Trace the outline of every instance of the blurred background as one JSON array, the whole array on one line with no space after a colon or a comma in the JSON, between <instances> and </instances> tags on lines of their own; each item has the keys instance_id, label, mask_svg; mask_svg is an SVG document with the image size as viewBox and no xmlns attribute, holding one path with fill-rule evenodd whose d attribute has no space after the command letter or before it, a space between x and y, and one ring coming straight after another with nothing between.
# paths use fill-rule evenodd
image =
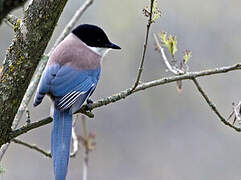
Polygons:
<instances>
[{"instance_id":1,"label":"blurred background","mask_svg":"<svg viewBox=\"0 0 241 180\"><path fill-rule=\"evenodd\" d=\"M191 81L183 81L183 92L178 93L176 89L176 83L169 84L142 91L116 103L94 110L95 118L88 120L88 129L96 134L97 147L90 155L89 170L89 180L101 179L106 180L154 180L158 179L169 180L208 180L214 179L225 180L229 179L239 180L241 176L241 134L223 125L217 117L208 106ZM154 49L154 40L151 33L166 31L177 36L179 49L177 57L181 57L184 49L190 49L193 56L189 63L190 71L195 71L228 65L240 62L241 52L241 39L240 35L241 25L241 15L240 11L241 1L233 0L215 0L209 1L187 0L183 1L177 0L158 0L163 15L152 27L142 80L147 81L169 76L159 55ZM102 76L92 99L96 100L113 94L130 87L135 80L142 52L147 18L143 16L142 9L149 4L148 0L140 0L104 1L96 0L82 17L78 24L85 23L97 24L105 30L111 40L122 47L122 51L112 51L104 58ZM53 179L52 161L41 154L16 144L12 144L0 165L7 170L0 178L6 180L22 179L27 180L33 180ZM201 85L215 103L222 114L227 117L232 109L232 102L237 102L241 99L240 88L241 72L237 71L198 79ZM50 140L51 124L22 135L20 139L38 145L46 150L50 150ZM81 6L84 1L69 0L59 21L46 52L49 50L76 10ZM68 179L75 180L82 178L83 149L75 157L70 160ZM12 29L3 23L0 28L0 60L4 59L5 51L11 42L13 35ZM36 108L32 109L32 101L29 106L32 122L47 116L49 112L49 101L46 97L43 103ZM21 17L22 10L21 8L13 13ZM76 133L81 134L80 121ZM21 123L24 124L24 117Z\"/></svg>"}]
</instances>

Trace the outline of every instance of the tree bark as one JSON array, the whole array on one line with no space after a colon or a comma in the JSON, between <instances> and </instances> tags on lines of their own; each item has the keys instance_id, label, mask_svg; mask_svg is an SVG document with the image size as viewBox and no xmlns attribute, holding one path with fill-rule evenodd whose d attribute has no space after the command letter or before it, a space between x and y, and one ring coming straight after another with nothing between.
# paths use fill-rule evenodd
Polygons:
<instances>
[{"instance_id":1,"label":"tree bark","mask_svg":"<svg viewBox=\"0 0 241 180\"><path fill-rule=\"evenodd\" d=\"M47 45L52 35L53 31L67 1L68 0L33 0L31 4L28 7L24 14L24 19L18 19L16 25L14 26L15 36L12 43L8 49L4 62L0 70L0 113L1 111L0 120L0 147L5 143L9 141L9 135L11 132L11 126L15 116L28 85L41 57L44 52Z\"/></svg>"}]
</instances>

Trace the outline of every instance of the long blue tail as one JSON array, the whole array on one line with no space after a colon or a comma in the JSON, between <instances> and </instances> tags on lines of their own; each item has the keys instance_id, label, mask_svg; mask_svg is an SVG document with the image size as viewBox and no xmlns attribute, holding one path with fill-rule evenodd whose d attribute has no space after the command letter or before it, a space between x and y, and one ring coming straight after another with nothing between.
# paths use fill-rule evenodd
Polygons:
<instances>
[{"instance_id":1,"label":"long blue tail","mask_svg":"<svg viewBox=\"0 0 241 180\"><path fill-rule=\"evenodd\" d=\"M66 178L68 167L69 157L70 151L70 147L72 131L72 115L69 110L61 111L57 110L59 109L54 108L54 117L52 130L51 145L51 152L53 160L54 172L55 176L55 180L65 180Z\"/></svg>"}]
</instances>

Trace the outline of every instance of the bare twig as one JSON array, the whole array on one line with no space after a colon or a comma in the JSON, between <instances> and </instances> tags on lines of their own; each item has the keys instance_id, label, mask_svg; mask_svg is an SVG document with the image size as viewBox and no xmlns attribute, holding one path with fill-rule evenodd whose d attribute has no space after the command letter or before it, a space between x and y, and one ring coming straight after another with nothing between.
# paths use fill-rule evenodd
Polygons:
<instances>
[{"instance_id":1,"label":"bare twig","mask_svg":"<svg viewBox=\"0 0 241 180\"><path fill-rule=\"evenodd\" d=\"M16 16L12 15L9 14L9 16L8 14L4 20L4 22L8 24L11 28L15 28L13 27L17 24L18 18Z\"/></svg>"},{"instance_id":2,"label":"bare twig","mask_svg":"<svg viewBox=\"0 0 241 180\"><path fill-rule=\"evenodd\" d=\"M87 150L84 154L83 169L83 174L82 177L83 175L83 180L87 180L88 174L88 154Z\"/></svg>"},{"instance_id":3,"label":"bare twig","mask_svg":"<svg viewBox=\"0 0 241 180\"><path fill-rule=\"evenodd\" d=\"M241 106L241 102L238 103L238 104L234 106L234 111L235 117L238 121L240 124L241 119L240 110Z\"/></svg>"},{"instance_id":4,"label":"bare twig","mask_svg":"<svg viewBox=\"0 0 241 180\"><path fill-rule=\"evenodd\" d=\"M0 150L0 161L1 161L9 146L9 143L7 143L3 145Z\"/></svg>"},{"instance_id":5,"label":"bare twig","mask_svg":"<svg viewBox=\"0 0 241 180\"><path fill-rule=\"evenodd\" d=\"M85 143L83 143L85 148L84 156L83 165L83 180L87 180L88 174L88 166L89 152L88 145ZM86 124L86 120L84 116L82 116L82 120L83 136L84 140L87 140L88 136L87 128Z\"/></svg>"},{"instance_id":6,"label":"bare twig","mask_svg":"<svg viewBox=\"0 0 241 180\"><path fill-rule=\"evenodd\" d=\"M48 118L44 118L43 120L27 124L20 128L13 131L12 132L10 135L10 139L8 140L10 140L22 134L26 133L32 129L34 129L50 123L51 121L52 123L52 118L50 117L46 117Z\"/></svg>"},{"instance_id":7,"label":"bare twig","mask_svg":"<svg viewBox=\"0 0 241 180\"><path fill-rule=\"evenodd\" d=\"M150 11L149 18L146 29L146 33L144 46L143 48L142 59L141 59L139 68L136 80L130 92L130 93L135 90L139 83L143 69L144 62L147 48L149 35L150 29L151 24L153 23L152 19L153 15L153 6L154 0L150 0Z\"/></svg>"},{"instance_id":8,"label":"bare twig","mask_svg":"<svg viewBox=\"0 0 241 180\"><path fill-rule=\"evenodd\" d=\"M153 34L156 45L162 56L162 58L168 70L174 74L175 75L180 75L185 73L183 70L179 69L174 66L171 65L168 60L165 53L164 49L161 45L156 35L154 34Z\"/></svg>"},{"instance_id":9,"label":"bare twig","mask_svg":"<svg viewBox=\"0 0 241 180\"><path fill-rule=\"evenodd\" d=\"M241 129L236 127L227 121L226 120L220 113L217 109L215 104L213 103L212 102L209 98L208 96L201 87L198 82L194 77L193 79L192 79L194 83L198 90L206 101L207 103L214 112L224 124L230 127L239 132L241 131Z\"/></svg>"},{"instance_id":10,"label":"bare twig","mask_svg":"<svg viewBox=\"0 0 241 180\"><path fill-rule=\"evenodd\" d=\"M227 122L233 115L234 117L234 119L232 124L234 125L237 119L238 119L240 125L241 121L241 101L237 104L233 102L232 105L233 107L232 108L233 110L230 114L227 119Z\"/></svg>"},{"instance_id":11,"label":"bare twig","mask_svg":"<svg viewBox=\"0 0 241 180\"><path fill-rule=\"evenodd\" d=\"M2 19L14 9L19 7L23 5L27 0L1 0L0 3L0 24L1 26Z\"/></svg>"},{"instance_id":12,"label":"bare twig","mask_svg":"<svg viewBox=\"0 0 241 180\"><path fill-rule=\"evenodd\" d=\"M76 119L78 119L78 115L77 114L73 121L72 132L72 140L73 152L70 153L71 158L72 157L75 157L78 151L79 145L79 143L78 138L75 131Z\"/></svg>"},{"instance_id":13,"label":"bare twig","mask_svg":"<svg viewBox=\"0 0 241 180\"><path fill-rule=\"evenodd\" d=\"M83 168L83 174L82 178L83 180L87 180L88 176L88 168L89 156L90 152L94 149L95 145L95 141L94 143L93 140L95 137L96 136L92 133L88 133L86 121L86 119L84 115L82 115L82 124L83 132L83 136L80 136L80 139L85 149L84 153Z\"/></svg>"},{"instance_id":14,"label":"bare twig","mask_svg":"<svg viewBox=\"0 0 241 180\"><path fill-rule=\"evenodd\" d=\"M62 40L69 34L77 22L83 14L87 9L93 2L95 0L86 0L82 6L76 11L74 15L71 19L67 26L65 28L62 33L56 41L53 47L50 52L51 53Z\"/></svg>"},{"instance_id":15,"label":"bare twig","mask_svg":"<svg viewBox=\"0 0 241 180\"><path fill-rule=\"evenodd\" d=\"M29 144L21 140L17 139L12 139L11 141L17 144L19 144L29 148L35 150L40 153L46 156L47 157L51 158L52 157L50 152L46 152L46 151L38 147L37 145L33 144Z\"/></svg>"},{"instance_id":16,"label":"bare twig","mask_svg":"<svg viewBox=\"0 0 241 180\"><path fill-rule=\"evenodd\" d=\"M52 158L51 152L48 152L42 149L41 148L34 144L30 144L21 140L17 139L12 139L11 141L18 144L22 145L31 149L35 150L40 153L46 156L47 157ZM75 127L74 129L75 125L76 119L74 119L72 131L72 138L73 144L72 142L73 146L73 152L70 153L70 157L75 157L78 151L78 146L79 146L78 142L78 138L75 132Z\"/></svg>"}]
</instances>

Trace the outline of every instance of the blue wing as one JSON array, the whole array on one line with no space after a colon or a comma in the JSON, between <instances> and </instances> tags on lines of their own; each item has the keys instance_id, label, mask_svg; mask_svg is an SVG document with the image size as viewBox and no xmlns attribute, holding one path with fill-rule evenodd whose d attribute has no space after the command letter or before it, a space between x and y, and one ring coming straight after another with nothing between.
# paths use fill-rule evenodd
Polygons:
<instances>
[{"instance_id":1,"label":"blue wing","mask_svg":"<svg viewBox=\"0 0 241 180\"><path fill-rule=\"evenodd\" d=\"M81 106L84 102L93 92L97 85L99 78L101 69L78 70L71 67L65 65L61 67L58 65L53 65L48 67L43 76L39 89L38 93L37 98L44 94L48 93L53 96L55 101L55 105L59 110L63 110L71 108L72 113L76 112Z\"/></svg>"},{"instance_id":2,"label":"blue wing","mask_svg":"<svg viewBox=\"0 0 241 180\"><path fill-rule=\"evenodd\" d=\"M45 95L46 94L50 93L51 81L55 78L58 71L59 71L60 67L57 63L56 65L48 66L45 69L42 75L40 82L38 86L37 92L34 100L34 104L32 105L36 106L40 104Z\"/></svg>"}]
</instances>

